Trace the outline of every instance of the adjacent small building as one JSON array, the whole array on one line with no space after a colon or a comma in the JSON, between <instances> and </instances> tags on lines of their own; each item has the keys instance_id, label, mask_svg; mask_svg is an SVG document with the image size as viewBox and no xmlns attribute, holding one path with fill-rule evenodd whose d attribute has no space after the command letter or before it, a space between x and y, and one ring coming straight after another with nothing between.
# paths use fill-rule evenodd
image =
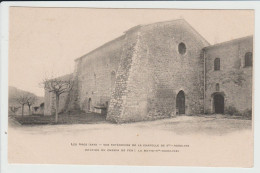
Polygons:
<instances>
[{"instance_id":1,"label":"adjacent small building","mask_svg":"<svg viewBox=\"0 0 260 173\"><path fill-rule=\"evenodd\" d=\"M252 85L253 79L252 75L253 57L253 36L249 36L247 37L241 38L218 44L211 46L205 47L203 50L205 58L205 112L212 113L224 113L232 109L236 109L236 111L241 112L252 110Z\"/></svg>"},{"instance_id":2,"label":"adjacent small building","mask_svg":"<svg viewBox=\"0 0 260 173\"><path fill-rule=\"evenodd\" d=\"M128 30L121 36L107 43L75 60L75 69L74 73L69 75L74 84L73 88L70 92L63 95L60 107L61 111L65 111L82 110L86 112L96 112L105 113L107 120L119 123L158 119L182 114L191 115L195 115L205 113L227 113L227 111L234 110L239 113L252 110L252 82L253 50L253 36L250 36L214 45L210 45L197 31L184 20L178 20L161 22L145 25L139 25ZM50 94L46 92L45 99L45 115L50 115L55 111L54 106L54 97ZM68 77L64 75L64 79Z\"/></svg>"}]
</instances>

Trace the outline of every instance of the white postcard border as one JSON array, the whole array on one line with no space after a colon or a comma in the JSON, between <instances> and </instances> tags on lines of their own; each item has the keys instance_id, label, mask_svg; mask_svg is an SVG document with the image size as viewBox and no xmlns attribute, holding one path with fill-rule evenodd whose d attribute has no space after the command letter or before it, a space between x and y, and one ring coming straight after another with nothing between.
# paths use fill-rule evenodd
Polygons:
<instances>
[{"instance_id":1,"label":"white postcard border","mask_svg":"<svg viewBox=\"0 0 260 173\"><path fill-rule=\"evenodd\" d=\"M95 172L149 172L153 173L160 172L170 172L174 171L181 172L201 172L199 173L208 172L233 172L240 173L244 172L248 173L255 172L260 172L260 118L257 113L260 113L260 109L257 105L260 98L260 91L256 90L260 87L260 81L257 77L260 71L257 67L260 66L260 60L257 58L259 54L260 38L260 2L252 1L247 2L245 1L231 1L227 2L223 1L217 2L194 1L184 2L172 2L166 1L162 2L146 1L139 2L135 1L125 1L120 2L116 1L110 2L60 2L1 2L1 51L0 49L1 56L1 118L1 161L1 168L0 172L7 173L25 173L36 172L40 173L51 172L84 172L88 171ZM8 74L8 20L9 12L8 8L11 6L44 7L81 7L104 8L175 8L182 9L180 8L191 9L255 9L255 53L254 74L255 78L254 89L254 101L255 105L254 112L254 127L255 143L254 154L255 158L254 163L254 168L213 168L191 167L169 167L147 166L143 167L139 166L95 166L73 165L41 165L19 164L8 164L7 155L7 138L8 120L7 116L8 112Z\"/></svg>"}]
</instances>

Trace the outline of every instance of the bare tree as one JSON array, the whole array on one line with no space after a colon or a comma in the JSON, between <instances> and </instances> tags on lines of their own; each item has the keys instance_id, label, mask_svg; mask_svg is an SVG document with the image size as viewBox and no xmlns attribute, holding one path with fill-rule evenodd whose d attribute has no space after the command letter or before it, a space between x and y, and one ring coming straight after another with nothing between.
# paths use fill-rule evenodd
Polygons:
<instances>
[{"instance_id":1,"label":"bare tree","mask_svg":"<svg viewBox=\"0 0 260 173\"><path fill-rule=\"evenodd\" d=\"M27 102L27 105L29 109L29 115L31 115L31 106L35 104L37 100L37 96L36 96L33 94L29 94Z\"/></svg>"},{"instance_id":2,"label":"bare tree","mask_svg":"<svg viewBox=\"0 0 260 173\"><path fill-rule=\"evenodd\" d=\"M16 115L16 113L19 109L21 107L15 106L9 106L9 110L14 114L12 115Z\"/></svg>"},{"instance_id":3,"label":"bare tree","mask_svg":"<svg viewBox=\"0 0 260 173\"><path fill-rule=\"evenodd\" d=\"M24 114L24 105L26 105L27 104L29 99L30 99L30 93L26 92L27 93L23 93L17 96L16 100L22 107L22 118Z\"/></svg>"},{"instance_id":4,"label":"bare tree","mask_svg":"<svg viewBox=\"0 0 260 173\"><path fill-rule=\"evenodd\" d=\"M71 78L69 77L67 78L61 78L45 79L43 83L44 85L44 89L49 92L54 94L56 99L55 106L55 123L58 123L58 116L60 95L66 92L69 92L72 88L73 82Z\"/></svg>"}]
</instances>

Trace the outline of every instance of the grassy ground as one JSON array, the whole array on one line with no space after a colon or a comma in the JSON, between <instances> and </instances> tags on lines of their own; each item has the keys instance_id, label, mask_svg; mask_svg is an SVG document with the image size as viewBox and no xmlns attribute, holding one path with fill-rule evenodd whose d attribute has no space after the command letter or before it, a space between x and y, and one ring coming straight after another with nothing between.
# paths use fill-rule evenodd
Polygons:
<instances>
[{"instance_id":1,"label":"grassy ground","mask_svg":"<svg viewBox=\"0 0 260 173\"><path fill-rule=\"evenodd\" d=\"M63 114L59 115L58 122L58 124L87 124L104 122L105 120L105 116L95 113L86 113L82 114L77 114L73 115ZM47 116L35 115L31 115L29 116L22 116L24 117L18 116L14 117L14 119L23 125L38 125L51 124L55 124L55 116Z\"/></svg>"},{"instance_id":2,"label":"grassy ground","mask_svg":"<svg viewBox=\"0 0 260 173\"><path fill-rule=\"evenodd\" d=\"M79 113L67 114L60 114L58 119L58 123L57 124L88 124L103 123L106 121L106 117L103 115L96 113L91 112L93 113L77 112ZM39 125L56 124L55 122L55 116L32 115L29 116L27 115L25 116L13 116L12 118L22 125ZM212 115L197 115L194 117L199 117L212 118L217 117L223 119L234 119L249 120L252 118L242 117L243 116L227 115L214 114Z\"/></svg>"}]
</instances>

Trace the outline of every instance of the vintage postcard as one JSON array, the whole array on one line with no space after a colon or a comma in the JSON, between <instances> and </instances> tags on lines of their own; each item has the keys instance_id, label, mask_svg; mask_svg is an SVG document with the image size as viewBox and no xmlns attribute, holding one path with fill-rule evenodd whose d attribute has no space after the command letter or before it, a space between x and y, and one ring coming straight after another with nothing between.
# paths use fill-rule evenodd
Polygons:
<instances>
[{"instance_id":1,"label":"vintage postcard","mask_svg":"<svg viewBox=\"0 0 260 173\"><path fill-rule=\"evenodd\" d=\"M208 10L152 9L59 8L15 7L9 7L9 44L8 131L8 164L63 164L86 165L171 166L217 167L239 167L252 168L254 164L254 130L253 87L255 10Z\"/></svg>"}]
</instances>

